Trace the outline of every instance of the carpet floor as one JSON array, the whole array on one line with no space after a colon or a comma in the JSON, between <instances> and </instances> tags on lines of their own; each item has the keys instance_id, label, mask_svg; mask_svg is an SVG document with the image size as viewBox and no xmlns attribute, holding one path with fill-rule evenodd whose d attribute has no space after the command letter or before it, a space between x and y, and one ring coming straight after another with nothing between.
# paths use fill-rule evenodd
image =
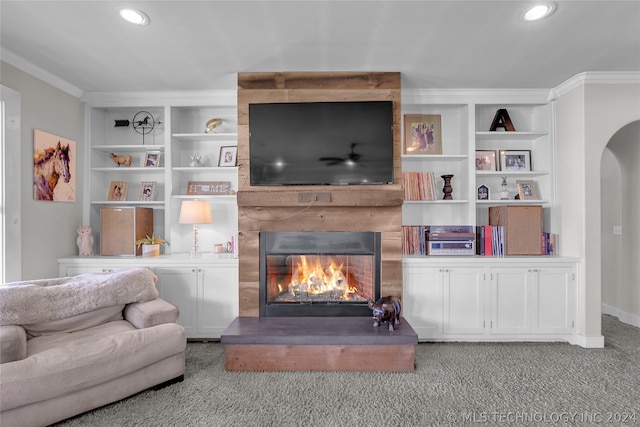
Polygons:
<instances>
[{"instance_id":1,"label":"carpet floor","mask_svg":"<svg viewBox=\"0 0 640 427\"><path fill-rule=\"evenodd\" d=\"M615 318L604 314L602 327L606 347L600 349L587 349L562 343L421 343L416 348L416 371L407 373L360 372L324 372L242 373L225 371L223 347L220 343L188 343L185 381L157 391L146 391L124 400L57 424L58 427L89 426L385 426L500 425L640 425L640 329L620 322Z\"/></svg>"}]
</instances>

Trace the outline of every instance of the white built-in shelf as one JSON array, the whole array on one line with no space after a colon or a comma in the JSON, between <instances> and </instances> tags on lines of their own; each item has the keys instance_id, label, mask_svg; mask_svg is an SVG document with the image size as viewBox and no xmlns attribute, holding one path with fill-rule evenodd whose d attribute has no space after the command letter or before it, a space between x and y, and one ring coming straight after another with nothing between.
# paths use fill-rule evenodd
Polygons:
<instances>
[{"instance_id":1,"label":"white built-in shelf","mask_svg":"<svg viewBox=\"0 0 640 427\"><path fill-rule=\"evenodd\" d=\"M531 177L548 175L550 173L547 171L476 171L476 176L480 177L483 176L502 176L523 177Z\"/></svg>"},{"instance_id":2,"label":"white built-in shelf","mask_svg":"<svg viewBox=\"0 0 640 427\"><path fill-rule=\"evenodd\" d=\"M237 200L237 196L235 194L231 195L174 195L171 197L178 199L183 199L192 200L196 199L201 200L205 199L210 200L214 199L218 201L225 202L234 202Z\"/></svg>"},{"instance_id":3,"label":"white built-in shelf","mask_svg":"<svg viewBox=\"0 0 640 427\"><path fill-rule=\"evenodd\" d=\"M497 199L495 200L477 200L476 203L486 205L544 205L549 203L549 200L535 199L536 200L531 199L523 200L514 199L502 200Z\"/></svg>"},{"instance_id":4,"label":"white built-in shelf","mask_svg":"<svg viewBox=\"0 0 640 427\"><path fill-rule=\"evenodd\" d=\"M437 200L405 200L404 203L406 205L414 205L435 204L465 204L470 202L467 200L459 199L447 200L439 199Z\"/></svg>"},{"instance_id":5,"label":"white built-in shelf","mask_svg":"<svg viewBox=\"0 0 640 427\"><path fill-rule=\"evenodd\" d=\"M548 132L544 131L522 132L488 131L484 131L480 132L476 132L476 141L506 140L532 140L548 135Z\"/></svg>"},{"instance_id":6,"label":"white built-in shelf","mask_svg":"<svg viewBox=\"0 0 640 427\"><path fill-rule=\"evenodd\" d=\"M433 161L431 160L438 161L451 161L458 160L462 161L468 159L468 155L453 154L431 155L421 155L417 154L413 155L405 155L407 154L401 156L402 160L411 160L422 161L426 160Z\"/></svg>"},{"instance_id":7,"label":"white built-in shelf","mask_svg":"<svg viewBox=\"0 0 640 427\"><path fill-rule=\"evenodd\" d=\"M164 145L98 145L92 147L92 149L108 153L121 152L127 152L154 151L164 151Z\"/></svg>"},{"instance_id":8,"label":"white built-in shelf","mask_svg":"<svg viewBox=\"0 0 640 427\"><path fill-rule=\"evenodd\" d=\"M176 133L172 134L173 138L174 138L178 141L184 142L195 141L201 141L224 142L237 142L237 133L217 133L213 132L211 133Z\"/></svg>"},{"instance_id":9,"label":"white built-in shelf","mask_svg":"<svg viewBox=\"0 0 640 427\"><path fill-rule=\"evenodd\" d=\"M188 173L199 172L233 172L237 173L238 167L175 167L171 169L176 172Z\"/></svg>"},{"instance_id":10,"label":"white built-in shelf","mask_svg":"<svg viewBox=\"0 0 640 427\"><path fill-rule=\"evenodd\" d=\"M158 208L163 209L165 208L164 201L91 201L91 205L100 205L111 206L115 205L120 206L138 206L145 207L143 206Z\"/></svg>"},{"instance_id":11,"label":"white built-in shelf","mask_svg":"<svg viewBox=\"0 0 640 427\"><path fill-rule=\"evenodd\" d=\"M97 167L90 170L97 172L136 172L155 173L164 171L164 167Z\"/></svg>"}]
</instances>

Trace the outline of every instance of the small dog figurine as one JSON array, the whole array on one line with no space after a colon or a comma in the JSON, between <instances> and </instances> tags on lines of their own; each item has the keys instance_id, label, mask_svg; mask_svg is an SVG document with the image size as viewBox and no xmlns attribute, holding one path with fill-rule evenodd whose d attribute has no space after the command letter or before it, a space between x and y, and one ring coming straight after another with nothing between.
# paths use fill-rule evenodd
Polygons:
<instances>
[{"instance_id":1,"label":"small dog figurine","mask_svg":"<svg viewBox=\"0 0 640 427\"><path fill-rule=\"evenodd\" d=\"M77 243L79 251L79 256L93 256L93 249L94 239L92 233L92 228L89 226L82 226L77 229L78 236L77 239Z\"/></svg>"},{"instance_id":2,"label":"small dog figurine","mask_svg":"<svg viewBox=\"0 0 640 427\"><path fill-rule=\"evenodd\" d=\"M388 322L389 326L389 331L394 331L396 326L400 325L401 304L399 299L391 296L387 296L379 299L374 303L373 301L369 301L369 308L373 310L374 327L378 327L383 322Z\"/></svg>"}]
</instances>

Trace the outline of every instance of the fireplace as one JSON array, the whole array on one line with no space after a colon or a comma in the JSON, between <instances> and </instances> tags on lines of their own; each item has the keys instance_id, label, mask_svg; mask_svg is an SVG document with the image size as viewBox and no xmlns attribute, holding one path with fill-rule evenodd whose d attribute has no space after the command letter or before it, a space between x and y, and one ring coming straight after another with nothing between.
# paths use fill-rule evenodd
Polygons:
<instances>
[{"instance_id":1,"label":"fireplace","mask_svg":"<svg viewBox=\"0 0 640 427\"><path fill-rule=\"evenodd\" d=\"M381 236L379 232L260 232L260 274L259 293L260 301L259 312L261 317L290 316L371 316L371 311L368 306L368 301L377 299L380 295Z\"/></svg>"}]
</instances>

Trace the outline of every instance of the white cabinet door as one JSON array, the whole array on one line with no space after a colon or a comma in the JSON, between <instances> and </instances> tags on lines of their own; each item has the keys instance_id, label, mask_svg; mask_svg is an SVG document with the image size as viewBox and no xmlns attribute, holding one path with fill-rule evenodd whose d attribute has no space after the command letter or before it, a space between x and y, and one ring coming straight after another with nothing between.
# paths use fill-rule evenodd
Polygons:
<instances>
[{"instance_id":1,"label":"white cabinet door","mask_svg":"<svg viewBox=\"0 0 640 427\"><path fill-rule=\"evenodd\" d=\"M570 333L574 330L575 308L575 270L570 267L545 267L534 269L534 278L533 293L534 297L533 304L533 332L538 333Z\"/></svg>"},{"instance_id":2,"label":"white cabinet door","mask_svg":"<svg viewBox=\"0 0 640 427\"><path fill-rule=\"evenodd\" d=\"M227 327L238 315L238 275L237 268L229 267L218 267L214 268L198 268L198 334L207 338L219 338Z\"/></svg>"},{"instance_id":3,"label":"white cabinet door","mask_svg":"<svg viewBox=\"0 0 640 427\"><path fill-rule=\"evenodd\" d=\"M510 333L531 333L531 309L532 281L531 269L514 267L497 267L491 269L491 334Z\"/></svg>"},{"instance_id":4,"label":"white cabinet door","mask_svg":"<svg viewBox=\"0 0 640 427\"><path fill-rule=\"evenodd\" d=\"M484 268L470 268L456 267L454 268L441 268L443 280L443 306L444 316L443 333L449 333L480 334L484 333Z\"/></svg>"},{"instance_id":5,"label":"white cabinet door","mask_svg":"<svg viewBox=\"0 0 640 427\"><path fill-rule=\"evenodd\" d=\"M403 279L404 283L403 296L404 294L402 311L404 316L418 335L419 339L426 339L442 333L442 273L440 268L411 266L412 267L405 267Z\"/></svg>"},{"instance_id":6,"label":"white cabinet door","mask_svg":"<svg viewBox=\"0 0 640 427\"><path fill-rule=\"evenodd\" d=\"M155 270L158 277L158 287L160 298L177 306L181 312L177 322L185 328L188 339L197 336L197 268L186 267L184 268L159 268Z\"/></svg>"}]
</instances>

